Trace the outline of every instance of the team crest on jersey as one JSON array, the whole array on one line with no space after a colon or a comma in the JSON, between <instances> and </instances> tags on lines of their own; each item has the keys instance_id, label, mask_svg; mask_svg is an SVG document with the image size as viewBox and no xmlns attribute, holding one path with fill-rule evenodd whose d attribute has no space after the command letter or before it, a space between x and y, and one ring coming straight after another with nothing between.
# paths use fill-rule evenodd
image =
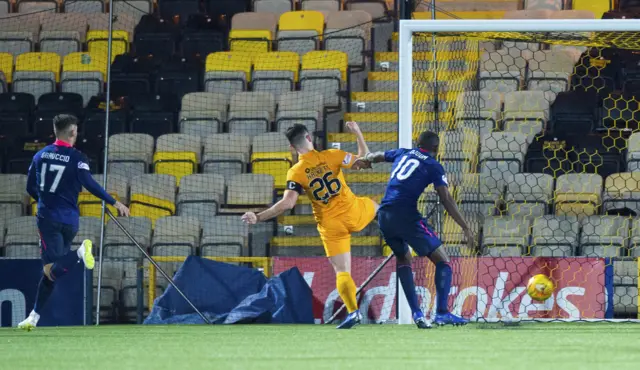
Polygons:
<instances>
[{"instance_id":1,"label":"team crest on jersey","mask_svg":"<svg viewBox=\"0 0 640 370\"><path fill-rule=\"evenodd\" d=\"M347 153L343 161L343 164L346 165L347 165L351 162L352 156L350 153Z\"/></svg>"},{"instance_id":2,"label":"team crest on jersey","mask_svg":"<svg viewBox=\"0 0 640 370\"><path fill-rule=\"evenodd\" d=\"M78 169L83 169L89 171L90 169L88 164L84 162L78 162Z\"/></svg>"}]
</instances>

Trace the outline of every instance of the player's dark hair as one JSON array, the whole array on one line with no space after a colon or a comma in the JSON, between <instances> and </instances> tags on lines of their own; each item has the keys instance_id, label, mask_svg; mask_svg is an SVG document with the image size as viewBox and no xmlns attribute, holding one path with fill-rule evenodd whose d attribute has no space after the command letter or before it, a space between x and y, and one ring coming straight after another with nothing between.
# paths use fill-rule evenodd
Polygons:
<instances>
[{"instance_id":1,"label":"player's dark hair","mask_svg":"<svg viewBox=\"0 0 640 370\"><path fill-rule=\"evenodd\" d=\"M59 134L65 135L68 131L73 125L78 125L78 120L75 116L68 114L60 114L53 117L53 122L55 129L56 133Z\"/></svg>"},{"instance_id":2,"label":"player's dark hair","mask_svg":"<svg viewBox=\"0 0 640 370\"><path fill-rule=\"evenodd\" d=\"M292 146L297 147L303 143L306 136L309 133L305 125L301 124L295 124L286 130L285 135L289 141Z\"/></svg>"},{"instance_id":3,"label":"player's dark hair","mask_svg":"<svg viewBox=\"0 0 640 370\"><path fill-rule=\"evenodd\" d=\"M427 151L435 151L439 144L439 135L431 131L425 131L420 134L418 141L418 147Z\"/></svg>"}]
</instances>

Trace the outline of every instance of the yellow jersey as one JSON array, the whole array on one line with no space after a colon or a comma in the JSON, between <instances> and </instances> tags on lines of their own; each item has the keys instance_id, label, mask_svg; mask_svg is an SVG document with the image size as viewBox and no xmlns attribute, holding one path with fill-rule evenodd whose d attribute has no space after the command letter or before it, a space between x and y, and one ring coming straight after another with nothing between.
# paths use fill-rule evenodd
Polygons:
<instances>
[{"instance_id":1,"label":"yellow jersey","mask_svg":"<svg viewBox=\"0 0 640 370\"><path fill-rule=\"evenodd\" d=\"M319 224L324 219L332 218L349 211L356 200L356 197L346 183L342 169L351 168L358 156L341 150L331 149L322 151L313 151L300 155L298 163L289 169L287 175L287 185L286 189L296 191L301 194L306 193L311 202L315 219Z\"/></svg>"}]
</instances>

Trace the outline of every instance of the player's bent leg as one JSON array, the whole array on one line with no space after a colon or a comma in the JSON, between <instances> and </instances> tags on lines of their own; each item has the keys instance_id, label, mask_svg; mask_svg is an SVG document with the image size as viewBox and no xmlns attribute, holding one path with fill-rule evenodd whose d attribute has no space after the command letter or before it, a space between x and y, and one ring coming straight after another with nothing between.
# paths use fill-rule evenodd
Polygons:
<instances>
[{"instance_id":1,"label":"player's bent leg","mask_svg":"<svg viewBox=\"0 0 640 370\"><path fill-rule=\"evenodd\" d=\"M468 323L468 320L450 313L448 306L448 297L450 290L452 278L452 270L449 258L445 250L440 247L428 256L435 265L435 283L437 299L436 304L436 316L434 319L434 323L440 326L449 324L456 325L464 325Z\"/></svg>"}]
</instances>

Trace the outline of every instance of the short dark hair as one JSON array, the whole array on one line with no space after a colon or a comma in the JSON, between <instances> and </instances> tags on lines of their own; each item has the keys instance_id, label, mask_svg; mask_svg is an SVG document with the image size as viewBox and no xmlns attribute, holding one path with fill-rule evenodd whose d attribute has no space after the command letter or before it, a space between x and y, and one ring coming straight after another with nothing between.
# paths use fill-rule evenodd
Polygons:
<instances>
[{"instance_id":1,"label":"short dark hair","mask_svg":"<svg viewBox=\"0 0 640 370\"><path fill-rule=\"evenodd\" d=\"M305 136L309 134L307 127L302 124L295 124L286 130L285 135L289 141L291 145L295 147L299 146L304 140Z\"/></svg>"},{"instance_id":2,"label":"short dark hair","mask_svg":"<svg viewBox=\"0 0 640 370\"><path fill-rule=\"evenodd\" d=\"M78 125L78 118L72 115L68 114L58 114L53 119L53 123L57 134L58 133L65 133L69 130L72 125Z\"/></svg>"},{"instance_id":3,"label":"short dark hair","mask_svg":"<svg viewBox=\"0 0 640 370\"><path fill-rule=\"evenodd\" d=\"M429 151L433 151L439 144L439 135L431 131L425 131L420 134L418 141L418 147L425 150Z\"/></svg>"}]
</instances>

